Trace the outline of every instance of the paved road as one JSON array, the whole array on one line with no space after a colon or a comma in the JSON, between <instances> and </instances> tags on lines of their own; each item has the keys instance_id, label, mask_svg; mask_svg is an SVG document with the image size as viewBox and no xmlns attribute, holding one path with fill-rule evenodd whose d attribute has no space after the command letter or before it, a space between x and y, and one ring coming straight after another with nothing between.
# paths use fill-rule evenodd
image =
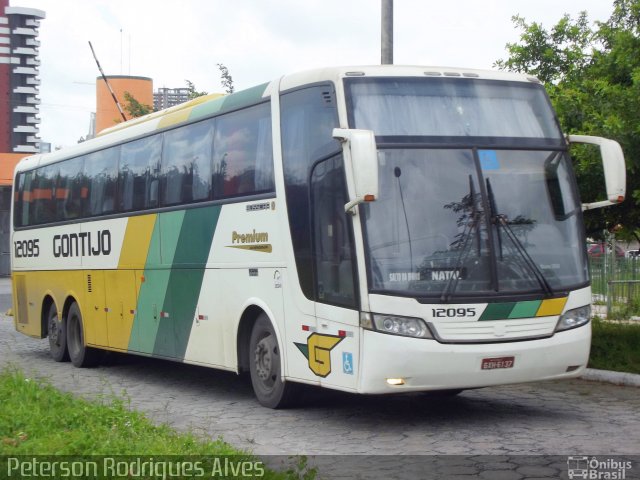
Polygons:
<instances>
[{"instance_id":1,"label":"paved road","mask_svg":"<svg viewBox=\"0 0 640 480\"><path fill-rule=\"evenodd\" d=\"M387 397L361 396L312 389L308 391L306 405L302 408L280 411L265 409L255 401L248 380L231 373L132 356L113 356L106 364L94 369L76 369L69 363L56 363L49 359L47 341L28 338L14 331L12 318L0 315L0 365L17 364L30 376L47 378L60 389L91 397L98 395L127 395L133 408L143 411L156 422L165 422L181 430L189 429L214 438L221 436L230 443L260 455L306 454L411 455L429 454L474 456L481 455L500 455L490 459L495 463L514 455L640 455L640 389L578 380L497 387L465 392L452 399L434 399L419 395ZM520 473L501 471L501 475L486 478L525 478ZM557 472L537 466L542 469L532 476L555 477ZM6 310L7 296L0 293L0 311ZM463 473L472 467L463 463L453 466ZM520 467L526 466L527 461L521 459Z\"/></svg>"}]
</instances>

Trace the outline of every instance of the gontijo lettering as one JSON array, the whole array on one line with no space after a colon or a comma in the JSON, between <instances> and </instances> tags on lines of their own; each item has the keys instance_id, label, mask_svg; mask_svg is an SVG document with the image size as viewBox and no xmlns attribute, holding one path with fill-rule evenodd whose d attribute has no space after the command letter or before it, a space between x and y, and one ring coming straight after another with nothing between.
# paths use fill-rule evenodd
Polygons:
<instances>
[{"instance_id":1,"label":"gontijo lettering","mask_svg":"<svg viewBox=\"0 0 640 480\"><path fill-rule=\"evenodd\" d=\"M57 235L53 236L53 252L55 257L93 256L108 255L111 253L111 235L109 230L102 230L97 232L86 232Z\"/></svg>"}]
</instances>

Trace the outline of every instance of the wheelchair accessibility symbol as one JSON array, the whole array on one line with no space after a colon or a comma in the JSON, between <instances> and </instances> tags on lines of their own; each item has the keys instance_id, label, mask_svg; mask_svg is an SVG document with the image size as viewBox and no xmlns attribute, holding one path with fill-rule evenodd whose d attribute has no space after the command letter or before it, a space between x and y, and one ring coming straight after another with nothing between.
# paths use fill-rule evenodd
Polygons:
<instances>
[{"instance_id":1,"label":"wheelchair accessibility symbol","mask_svg":"<svg viewBox=\"0 0 640 480\"><path fill-rule=\"evenodd\" d=\"M347 352L343 352L342 354L343 366L343 373L353 375L354 371L353 364L353 358L352 353Z\"/></svg>"}]
</instances>

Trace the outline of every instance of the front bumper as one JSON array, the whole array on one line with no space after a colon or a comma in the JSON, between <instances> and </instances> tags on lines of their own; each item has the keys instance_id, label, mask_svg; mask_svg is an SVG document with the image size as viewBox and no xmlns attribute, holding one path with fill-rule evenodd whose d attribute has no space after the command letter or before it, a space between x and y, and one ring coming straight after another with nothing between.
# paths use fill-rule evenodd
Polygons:
<instances>
[{"instance_id":1,"label":"front bumper","mask_svg":"<svg viewBox=\"0 0 640 480\"><path fill-rule=\"evenodd\" d=\"M467 344L441 344L436 341L390 335L368 330L362 332L361 369L357 392L374 394L466 388L473 388L504 384L577 377L583 373L588 361L591 337L591 322L581 327L558 333L549 338L501 343ZM512 368L482 370L481 365L484 358L504 357L513 356L515 360ZM387 378L404 379L404 385L391 386L387 382ZM573 370L567 371L570 366Z\"/></svg>"}]
</instances>

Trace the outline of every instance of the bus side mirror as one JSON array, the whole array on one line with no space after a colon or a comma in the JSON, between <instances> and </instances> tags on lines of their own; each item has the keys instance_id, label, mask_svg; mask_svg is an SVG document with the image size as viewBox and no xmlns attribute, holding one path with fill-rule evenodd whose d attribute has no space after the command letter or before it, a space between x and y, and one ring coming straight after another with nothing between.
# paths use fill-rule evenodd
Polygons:
<instances>
[{"instance_id":1,"label":"bus side mirror","mask_svg":"<svg viewBox=\"0 0 640 480\"><path fill-rule=\"evenodd\" d=\"M349 193L349 202L345 204L345 213L360 203L374 201L378 196L378 163L377 148L373 131L369 130L335 128L332 133L333 137L341 141L344 145L345 168Z\"/></svg>"},{"instance_id":2,"label":"bus side mirror","mask_svg":"<svg viewBox=\"0 0 640 480\"><path fill-rule=\"evenodd\" d=\"M567 138L570 143L578 143L595 145L599 146L603 165L607 196L607 200L585 204L582 205L582 210L588 210L621 203L625 199L626 185L626 170L623 152L619 144L615 141L601 137L577 135L568 135Z\"/></svg>"}]
</instances>

